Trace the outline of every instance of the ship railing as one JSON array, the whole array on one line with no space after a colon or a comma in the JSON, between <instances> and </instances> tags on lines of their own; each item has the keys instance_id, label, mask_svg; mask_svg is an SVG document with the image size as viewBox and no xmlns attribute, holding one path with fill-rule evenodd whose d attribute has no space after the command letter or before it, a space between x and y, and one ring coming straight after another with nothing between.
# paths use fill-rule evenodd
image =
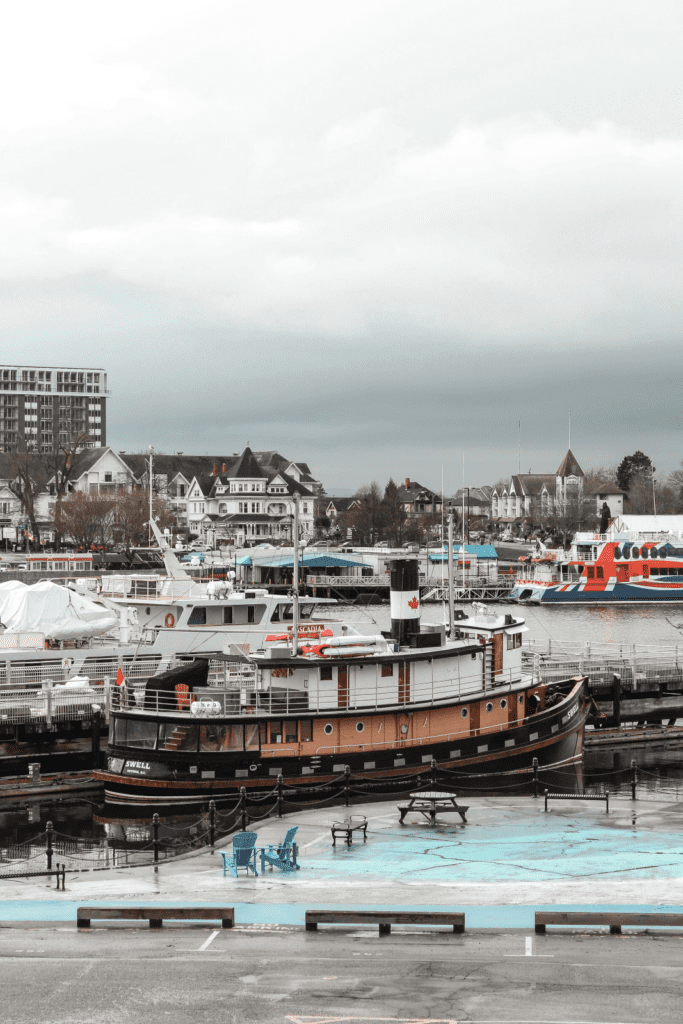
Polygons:
<instances>
[{"instance_id":1,"label":"ship railing","mask_svg":"<svg viewBox=\"0 0 683 1024\"><path fill-rule=\"evenodd\" d=\"M112 708L121 712L183 715L210 718L215 715L284 714L306 714L324 716L340 710L366 712L399 708L425 708L446 703L455 698L491 696L491 712L496 701L509 699L506 695L522 682L531 685L542 679L529 674L523 676L519 668L496 672L487 666L484 675L479 661L479 672L474 676L460 680L446 679L431 679L412 684L401 681L397 676L364 683L358 680L350 681L345 691L335 686L334 691L324 688L319 677L309 680L309 689L303 690L285 686L261 686L261 680L239 680L239 684L214 686L207 690L198 687L192 692L175 693L152 691L146 698L144 688L113 689ZM192 704L204 700L217 702L220 707L192 708Z\"/></svg>"},{"instance_id":2,"label":"ship railing","mask_svg":"<svg viewBox=\"0 0 683 1024\"><path fill-rule=\"evenodd\" d=\"M563 659L586 658L614 658L620 661L641 658L659 659L672 662L676 665L683 665L683 644L655 644L627 643L616 641L584 641L562 640L550 638L532 638L523 640L523 652L526 654Z\"/></svg>"},{"instance_id":3,"label":"ship railing","mask_svg":"<svg viewBox=\"0 0 683 1024\"><path fill-rule=\"evenodd\" d=\"M305 578L306 585L315 586L346 587L371 587L384 586L388 588L390 585L390 577L388 573L387 574L377 575L358 576L350 575L339 576L333 575L310 575ZM424 579L424 573L420 575Z\"/></svg>"},{"instance_id":4,"label":"ship railing","mask_svg":"<svg viewBox=\"0 0 683 1024\"><path fill-rule=\"evenodd\" d=\"M80 692L57 693L54 688L43 690L18 690L0 693L0 726L32 722L50 724L66 721L86 720L92 717L94 704L102 711L106 711L106 694L97 692L94 688L90 687Z\"/></svg>"}]
</instances>

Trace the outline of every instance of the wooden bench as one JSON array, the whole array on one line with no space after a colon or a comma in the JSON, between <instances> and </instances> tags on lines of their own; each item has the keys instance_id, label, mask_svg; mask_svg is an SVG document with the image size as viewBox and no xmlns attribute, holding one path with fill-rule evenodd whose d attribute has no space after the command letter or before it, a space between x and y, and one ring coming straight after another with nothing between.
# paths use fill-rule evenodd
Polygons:
<instances>
[{"instance_id":1,"label":"wooden bench","mask_svg":"<svg viewBox=\"0 0 683 1024\"><path fill-rule=\"evenodd\" d=\"M333 846L336 846L336 839L337 835L344 836L347 846L352 846L352 835L354 831L362 831L364 842L367 840L367 832L368 822L366 816L356 815L352 815L343 821L337 821L332 823L331 828L333 840Z\"/></svg>"},{"instance_id":2,"label":"wooden bench","mask_svg":"<svg viewBox=\"0 0 683 1024\"><path fill-rule=\"evenodd\" d=\"M118 920L148 920L150 928L161 928L164 920L201 920L222 921L222 928L232 928L234 924L234 908L229 907L88 907L77 908L77 928L89 928L92 919Z\"/></svg>"},{"instance_id":3,"label":"wooden bench","mask_svg":"<svg viewBox=\"0 0 683 1024\"><path fill-rule=\"evenodd\" d=\"M465 929L465 916L464 912L380 911L355 911L316 910L305 912L305 926L307 931L316 931L319 924L327 923L334 924L378 924L380 936L390 934L392 924L413 924L452 925L453 933L463 933Z\"/></svg>"},{"instance_id":4,"label":"wooden bench","mask_svg":"<svg viewBox=\"0 0 683 1024\"><path fill-rule=\"evenodd\" d=\"M677 913L584 912L580 911L564 912L535 912L535 933L540 934L546 934L546 925L608 925L611 934L621 934L622 925L631 925L647 927L676 927L683 928L683 914Z\"/></svg>"}]
</instances>

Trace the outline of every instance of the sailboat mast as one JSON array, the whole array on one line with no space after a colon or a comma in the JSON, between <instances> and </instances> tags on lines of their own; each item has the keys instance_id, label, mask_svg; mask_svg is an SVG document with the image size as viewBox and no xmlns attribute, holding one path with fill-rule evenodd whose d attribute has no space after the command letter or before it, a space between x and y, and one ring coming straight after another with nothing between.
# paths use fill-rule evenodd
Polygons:
<instances>
[{"instance_id":1,"label":"sailboat mast","mask_svg":"<svg viewBox=\"0 0 683 1024\"><path fill-rule=\"evenodd\" d=\"M453 568L453 550L454 540L453 517L453 508L449 505L448 518L448 590L449 612L449 638L453 641L455 632L454 621L454 591Z\"/></svg>"}]
</instances>

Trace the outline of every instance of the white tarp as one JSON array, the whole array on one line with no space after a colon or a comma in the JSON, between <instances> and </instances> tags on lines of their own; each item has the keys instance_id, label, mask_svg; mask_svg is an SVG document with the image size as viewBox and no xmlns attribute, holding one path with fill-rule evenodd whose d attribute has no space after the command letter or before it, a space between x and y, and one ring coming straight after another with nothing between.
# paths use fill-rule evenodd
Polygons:
<instances>
[{"instance_id":1,"label":"white tarp","mask_svg":"<svg viewBox=\"0 0 683 1024\"><path fill-rule=\"evenodd\" d=\"M62 640L91 637L105 633L117 624L117 617L109 610L85 595L76 593L49 581L28 585L15 580L0 584L0 621L10 633L42 632L49 639Z\"/></svg>"}]
</instances>

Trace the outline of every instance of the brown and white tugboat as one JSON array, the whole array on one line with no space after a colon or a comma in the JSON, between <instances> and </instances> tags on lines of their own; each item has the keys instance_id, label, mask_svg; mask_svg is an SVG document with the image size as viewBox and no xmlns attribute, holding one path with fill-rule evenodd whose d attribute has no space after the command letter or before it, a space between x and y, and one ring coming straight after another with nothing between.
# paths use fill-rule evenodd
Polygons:
<instances>
[{"instance_id":1,"label":"brown and white tugboat","mask_svg":"<svg viewBox=\"0 0 683 1024\"><path fill-rule=\"evenodd\" d=\"M530 766L535 756L541 768L580 761L582 755L584 726L588 707L583 676L545 684L522 670L524 619L474 606L473 614L455 613L450 601L450 626L421 626L417 562L403 559L391 563L391 633L384 635L301 636L298 630L296 584L291 638L245 656L250 681L234 690L207 686L208 662L201 659L149 679L137 700L123 693L111 711L107 770L95 773L104 782L107 802L158 808L204 804L210 799L236 797L242 786L251 791L270 790L280 774L289 788L334 780L348 766L356 779L385 779L421 772L435 758L438 767L461 773L498 773Z\"/></svg>"}]
</instances>

